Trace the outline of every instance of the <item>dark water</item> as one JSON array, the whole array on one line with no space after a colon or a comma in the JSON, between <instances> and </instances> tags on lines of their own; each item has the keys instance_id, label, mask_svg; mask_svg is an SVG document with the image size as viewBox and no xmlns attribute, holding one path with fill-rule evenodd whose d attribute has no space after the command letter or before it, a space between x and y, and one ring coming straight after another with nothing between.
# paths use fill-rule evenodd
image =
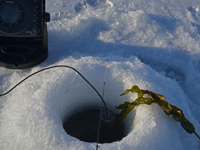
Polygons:
<instances>
[{"instance_id":1,"label":"dark water","mask_svg":"<svg viewBox=\"0 0 200 150\"><path fill-rule=\"evenodd\" d=\"M97 138L99 122L100 110L90 109L92 110L86 110L79 112L72 116L67 120L63 122L63 127L67 133L68 134L81 140L81 141L90 142L97 142ZM121 125L116 125L114 118L112 121L106 121L101 119L101 126L100 130L99 143L112 143L112 142L121 140L124 136L123 129Z\"/></svg>"}]
</instances>

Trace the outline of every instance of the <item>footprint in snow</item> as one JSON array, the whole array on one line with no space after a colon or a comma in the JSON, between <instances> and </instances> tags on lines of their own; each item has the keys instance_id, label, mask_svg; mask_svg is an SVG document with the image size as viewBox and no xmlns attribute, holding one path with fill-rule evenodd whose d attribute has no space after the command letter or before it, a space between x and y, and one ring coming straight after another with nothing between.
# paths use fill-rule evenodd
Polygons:
<instances>
[{"instance_id":1,"label":"footprint in snow","mask_svg":"<svg viewBox=\"0 0 200 150\"><path fill-rule=\"evenodd\" d=\"M75 11L78 13L85 10L85 8L86 10L88 5L92 7L106 6L104 5L106 5L110 7L113 7L113 3L111 1L107 0L85 0L85 1L80 3L75 6Z\"/></svg>"}]
</instances>

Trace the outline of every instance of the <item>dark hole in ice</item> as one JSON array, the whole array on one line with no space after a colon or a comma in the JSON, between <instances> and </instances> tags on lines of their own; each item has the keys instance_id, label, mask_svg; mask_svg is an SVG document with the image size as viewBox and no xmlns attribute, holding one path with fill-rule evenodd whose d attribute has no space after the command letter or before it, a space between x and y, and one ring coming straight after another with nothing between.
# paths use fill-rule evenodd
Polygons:
<instances>
[{"instance_id":1,"label":"dark hole in ice","mask_svg":"<svg viewBox=\"0 0 200 150\"><path fill-rule=\"evenodd\" d=\"M68 134L82 141L87 142L97 142L97 136L98 132L99 120L100 110L96 109L91 109L87 110L81 111L73 115L68 119L63 122L63 127L67 133ZM106 119L104 110L101 114L101 126L100 130L99 143L110 143L121 140L124 136L122 125L117 125L115 121L115 115L113 112L109 111L110 120L106 120Z\"/></svg>"}]
</instances>

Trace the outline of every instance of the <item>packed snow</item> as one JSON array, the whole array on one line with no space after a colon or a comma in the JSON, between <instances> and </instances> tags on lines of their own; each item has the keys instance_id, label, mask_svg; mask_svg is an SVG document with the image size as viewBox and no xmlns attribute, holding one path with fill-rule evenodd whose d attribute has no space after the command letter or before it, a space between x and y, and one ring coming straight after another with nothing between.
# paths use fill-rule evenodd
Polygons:
<instances>
[{"instance_id":1,"label":"packed snow","mask_svg":"<svg viewBox=\"0 0 200 150\"><path fill-rule=\"evenodd\" d=\"M120 97L119 95L132 86L137 85L142 89L149 90L164 95L167 101L183 110L187 119L194 124L197 133L200 134L200 100L199 96L200 86L200 4L198 0L124 0L46 0L46 6L47 12L51 13L51 21L48 25L49 53L49 58L39 65L29 69L19 70L13 70L0 68L0 92L3 93L7 91L17 83L28 75L45 67L53 65L68 65L74 67L84 75L101 94L103 91L103 84L106 62L109 58L104 99L110 109L117 113L116 106L126 101L133 101L136 97L135 93ZM62 121L74 113L81 110L93 107L100 107L101 101L98 96L78 74L69 69L61 68L56 68L41 73L34 76L23 83L9 94L0 98L0 150L92 150L96 149L96 143L91 143L83 142L66 134L62 126ZM200 140L193 134L189 134L181 127L180 123L176 121L171 117L166 115L159 106L153 104L151 105L141 105L135 108L127 117L124 121L124 128L126 136L122 140L108 144L100 144L99 149L106 150L170 150L190 150L200 150Z\"/></svg>"}]
</instances>

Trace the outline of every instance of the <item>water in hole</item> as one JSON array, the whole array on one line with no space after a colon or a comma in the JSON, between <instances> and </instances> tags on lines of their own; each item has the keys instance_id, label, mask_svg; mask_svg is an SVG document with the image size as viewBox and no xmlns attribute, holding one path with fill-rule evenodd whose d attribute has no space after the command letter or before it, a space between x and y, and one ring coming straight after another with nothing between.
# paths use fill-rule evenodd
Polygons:
<instances>
[{"instance_id":1,"label":"water in hole","mask_svg":"<svg viewBox=\"0 0 200 150\"><path fill-rule=\"evenodd\" d=\"M81 111L75 114L68 119L63 122L63 127L67 133L68 134L81 140L81 141L88 142L97 142L97 135L98 131L99 119L100 110L94 109L89 109L91 110L87 110ZM99 143L112 143L112 142L121 140L124 136L122 125L117 125L114 120L110 122L111 121L105 121L103 118L105 117L101 117L101 126L100 130ZM110 111L109 110L109 114L115 114ZM104 113L101 114L104 115Z\"/></svg>"}]
</instances>

